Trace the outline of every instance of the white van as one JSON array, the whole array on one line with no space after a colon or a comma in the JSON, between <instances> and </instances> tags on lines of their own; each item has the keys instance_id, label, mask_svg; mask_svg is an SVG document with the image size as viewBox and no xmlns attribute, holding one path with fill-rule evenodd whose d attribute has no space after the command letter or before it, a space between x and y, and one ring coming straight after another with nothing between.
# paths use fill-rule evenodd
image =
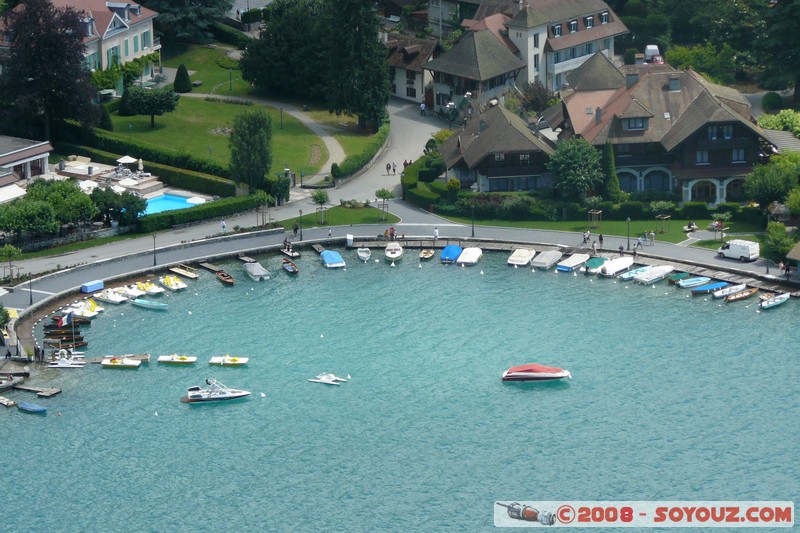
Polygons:
<instances>
[{"instance_id":1,"label":"white van","mask_svg":"<svg viewBox=\"0 0 800 533\"><path fill-rule=\"evenodd\" d=\"M738 259L743 262L748 261L754 261L759 258L760 251L760 247L758 242L743 240L739 239L735 239L728 242L717 250L718 257L727 258Z\"/></svg>"}]
</instances>

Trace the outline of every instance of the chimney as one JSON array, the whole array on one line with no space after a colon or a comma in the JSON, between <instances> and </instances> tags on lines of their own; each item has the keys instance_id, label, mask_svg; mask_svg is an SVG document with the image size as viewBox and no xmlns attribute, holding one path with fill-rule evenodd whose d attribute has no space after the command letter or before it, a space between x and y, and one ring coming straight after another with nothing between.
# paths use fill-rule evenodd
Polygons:
<instances>
[{"instance_id":1,"label":"chimney","mask_svg":"<svg viewBox=\"0 0 800 533\"><path fill-rule=\"evenodd\" d=\"M681 88L681 85L680 78L676 76L669 78L669 91L672 92L680 92Z\"/></svg>"},{"instance_id":2,"label":"chimney","mask_svg":"<svg viewBox=\"0 0 800 533\"><path fill-rule=\"evenodd\" d=\"M633 73L628 73L626 76L626 89L629 89L639 81L639 74L640 73L637 72Z\"/></svg>"},{"instance_id":3,"label":"chimney","mask_svg":"<svg viewBox=\"0 0 800 533\"><path fill-rule=\"evenodd\" d=\"M484 119L480 119L479 124L479 131L484 131L486 127L486 122Z\"/></svg>"},{"instance_id":4,"label":"chimney","mask_svg":"<svg viewBox=\"0 0 800 533\"><path fill-rule=\"evenodd\" d=\"M602 111L600 107L597 107L595 111L595 122L596 124L600 124L602 116Z\"/></svg>"}]
</instances>

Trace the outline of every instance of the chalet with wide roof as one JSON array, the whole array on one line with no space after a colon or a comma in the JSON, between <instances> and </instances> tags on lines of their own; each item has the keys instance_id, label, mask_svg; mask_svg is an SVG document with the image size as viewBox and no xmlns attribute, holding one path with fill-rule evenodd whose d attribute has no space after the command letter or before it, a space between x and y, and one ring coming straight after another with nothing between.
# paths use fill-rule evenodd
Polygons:
<instances>
[{"instance_id":1,"label":"chalet with wide roof","mask_svg":"<svg viewBox=\"0 0 800 533\"><path fill-rule=\"evenodd\" d=\"M425 96L425 91L432 81L432 74L428 71L424 70L423 66L443 52L443 48L435 41L404 36L393 36L385 43L388 53L389 72L392 94L402 99L418 103L424 102Z\"/></svg>"}]
</instances>

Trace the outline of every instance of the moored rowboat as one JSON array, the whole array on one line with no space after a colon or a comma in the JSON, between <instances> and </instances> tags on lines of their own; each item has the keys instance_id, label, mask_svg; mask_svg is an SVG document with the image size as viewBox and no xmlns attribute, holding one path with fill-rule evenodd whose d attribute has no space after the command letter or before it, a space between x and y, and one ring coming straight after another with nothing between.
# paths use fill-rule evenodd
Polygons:
<instances>
[{"instance_id":1,"label":"moored rowboat","mask_svg":"<svg viewBox=\"0 0 800 533\"><path fill-rule=\"evenodd\" d=\"M754 287L750 287L745 289L744 290L730 295L726 297L726 302L732 302L745 299L750 297L758 293L759 289Z\"/></svg>"}]
</instances>

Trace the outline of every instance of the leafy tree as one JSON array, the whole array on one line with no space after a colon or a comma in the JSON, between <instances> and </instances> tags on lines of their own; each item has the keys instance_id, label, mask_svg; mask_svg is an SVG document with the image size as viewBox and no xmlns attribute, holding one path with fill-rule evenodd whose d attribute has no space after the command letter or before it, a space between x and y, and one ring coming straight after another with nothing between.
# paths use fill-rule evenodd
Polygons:
<instances>
[{"instance_id":1,"label":"leafy tree","mask_svg":"<svg viewBox=\"0 0 800 533\"><path fill-rule=\"evenodd\" d=\"M603 149L602 156L602 168L604 179L602 187L602 195L607 199L615 203L621 202L625 200L625 193L621 190L618 176L616 172L614 150L610 142L607 142Z\"/></svg>"},{"instance_id":2,"label":"leafy tree","mask_svg":"<svg viewBox=\"0 0 800 533\"><path fill-rule=\"evenodd\" d=\"M10 316L8 310L4 307L2 303L0 303L0 327L4 327L8 322L10 318Z\"/></svg>"},{"instance_id":3,"label":"leafy tree","mask_svg":"<svg viewBox=\"0 0 800 533\"><path fill-rule=\"evenodd\" d=\"M282 175L272 183L270 194L276 199L277 205L280 205L284 200L288 201L289 197L290 185L290 179Z\"/></svg>"},{"instance_id":4,"label":"leafy tree","mask_svg":"<svg viewBox=\"0 0 800 533\"><path fill-rule=\"evenodd\" d=\"M170 89L151 90L136 86L132 86L125 89L125 94L129 94L129 102L130 109L134 111L136 115L149 115L151 122L151 128L155 128L155 116L174 111L180 96Z\"/></svg>"},{"instance_id":5,"label":"leafy tree","mask_svg":"<svg viewBox=\"0 0 800 533\"><path fill-rule=\"evenodd\" d=\"M757 42L761 52L759 56L760 62L766 66L767 75L776 77L794 85L793 100L795 104L800 103L800 56L797 52L800 48L800 34L797 30L797 22L800 18L800 0L781 0L769 6L764 15L766 27Z\"/></svg>"},{"instance_id":6,"label":"leafy tree","mask_svg":"<svg viewBox=\"0 0 800 533\"><path fill-rule=\"evenodd\" d=\"M800 137L800 113L790 109L784 109L775 114L765 114L758 118L758 123L762 128L779 130L792 132L796 137Z\"/></svg>"},{"instance_id":7,"label":"leafy tree","mask_svg":"<svg viewBox=\"0 0 800 533\"><path fill-rule=\"evenodd\" d=\"M329 197L328 192L324 189L317 189L312 192L311 198L314 204L318 205L321 208L327 203L329 202ZM317 211L322 215L318 222L325 224L325 210L321 209Z\"/></svg>"},{"instance_id":8,"label":"leafy tree","mask_svg":"<svg viewBox=\"0 0 800 533\"><path fill-rule=\"evenodd\" d=\"M145 211L147 206L145 199L126 191L120 195L120 208L119 221L121 225L133 225Z\"/></svg>"},{"instance_id":9,"label":"leafy tree","mask_svg":"<svg viewBox=\"0 0 800 533\"><path fill-rule=\"evenodd\" d=\"M785 206L792 215L800 215L800 188L795 188L790 191L788 196L785 202Z\"/></svg>"},{"instance_id":10,"label":"leafy tree","mask_svg":"<svg viewBox=\"0 0 800 533\"><path fill-rule=\"evenodd\" d=\"M381 208L383 215L383 219L386 220L386 216L388 209L388 201L394 198L394 193L388 189L384 188L380 188L375 192L376 198L381 199Z\"/></svg>"},{"instance_id":11,"label":"leafy tree","mask_svg":"<svg viewBox=\"0 0 800 533\"><path fill-rule=\"evenodd\" d=\"M672 66L681 69L689 67L703 73L724 84L734 83L735 60L736 52L727 44L723 44L718 50L711 42L704 45L697 45L690 48L675 46L668 50L666 54L666 62Z\"/></svg>"},{"instance_id":12,"label":"leafy tree","mask_svg":"<svg viewBox=\"0 0 800 533\"><path fill-rule=\"evenodd\" d=\"M90 197L103 217L104 221L109 222L113 217L114 212L120 213L121 203L121 196L111 189L110 188L104 189L97 187L92 190Z\"/></svg>"},{"instance_id":13,"label":"leafy tree","mask_svg":"<svg viewBox=\"0 0 800 533\"><path fill-rule=\"evenodd\" d=\"M114 125L107 107L104 105L99 105L100 113L100 118L98 126L102 129L112 132L114 131Z\"/></svg>"},{"instance_id":14,"label":"leafy tree","mask_svg":"<svg viewBox=\"0 0 800 533\"><path fill-rule=\"evenodd\" d=\"M793 247L795 243L787 233L785 225L778 222L769 222L767 229L767 233L764 242L764 256L769 259L776 262L784 260L789 252Z\"/></svg>"},{"instance_id":15,"label":"leafy tree","mask_svg":"<svg viewBox=\"0 0 800 533\"><path fill-rule=\"evenodd\" d=\"M42 201L51 205L55 216L59 222L59 229L61 224L83 222L90 220L100 212L90 197L83 193L77 183L73 180L63 181L51 181L36 179L29 187L24 201Z\"/></svg>"},{"instance_id":16,"label":"leafy tree","mask_svg":"<svg viewBox=\"0 0 800 533\"><path fill-rule=\"evenodd\" d=\"M4 114L0 118L0 128L6 128L8 132L27 137L50 140L53 123L65 119L73 119L85 124L97 123L98 110L91 102L95 92L91 82L91 74L85 65L83 36L84 28L80 14L72 7L56 8L47 0L26 0L24 9L15 10L8 13L5 20L8 29L6 35L13 36L8 53L4 60L3 74L0 78L0 105Z\"/></svg>"},{"instance_id":17,"label":"leafy tree","mask_svg":"<svg viewBox=\"0 0 800 533\"><path fill-rule=\"evenodd\" d=\"M230 176L234 181L247 184L252 190L263 186L272 164L272 126L270 117L262 109L251 112L245 112L234 117L233 126L229 140L230 152Z\"/></svg>"},{"instance_id":18,"label":"leafy tree","mask_svg":"<svg viewBox=\"0 0 800 533\"><path fill-rule=\"evenodd\" d=\"M192 91L192 86L189 74L185 64L181 63L177 70L175 80L173 85L174 89L177 93L188 93Z\"/></svg>"},{"instance_id":19,"label":"leafy tree","mask_svg":"<svg viewBox=\"0 0 800 533\"><path fill-rule=\"evenodd\" d=\"M13 279L13 267L12 260L18 257L23 253L20 249L10 244L5 244L0 250L0 257L3 257L4 260L8 261L9 281Z\"/></svg>"},{"instance_id":20,"label":"leafy tree","mask_svg":"<svg viewBox=\"0 0 800 533\"><path fill-rule=\"evenodd\" d=\"M547 108L554 95L554 93L538 80L532 83L524 83L520 89L522 96L522 111L528 113L533 112L539 113Z\"/></svg>"},{"instance_id":21,"label":"leafy tree","mask_svg":"<svg viewBox=\"0 0 800 533\"><path fill-rule=\"evenodd\" d=\"M547 164L547 168L554 174L555 185L562 193L564 197L578 200L603 182L603 174L600 167L600 153L584 139L577 139L562 140L557 144L555 152Z\"/></svg>"},{"instance_id":22,"label":"leafy tree","mask_svg":"<svg viewBox=\"0 0 800 533\"><path fill-rule=\"evenodd\" d=\"M756 201L764 208L774 201L783 201L787 196L790 190L798 186L798 174L800 174L800 154L794 153L772 157L768 164L755 166L751 175L746 178L744 185L744 191L748 197Z\"/></svg>"},{"instance_id":23,"label":"leafy tree","mask_svg":"<svg viewBox=\"0 0 800 533\"><path fill-rule=\"evenodd\" d=\"M337 115L358 115L360 127L365 127L368 122L376 126L385 112L390 93L389 73L385 47L378 38L380 31L377 17L370 0L339 0L335 2L328 0L328 20L331 31L326 40L327 49L329 49L326 99L329 109Z\"/></svg>"},{"instance_id":24,"label":"leafy tree","mask_svg":"<svg viewBox=\"0 0 800 533\"><path fill-rule=\"evenodd\" d=\"M198 0L186 1L164 0L148 0L145 6L159 13L156 22L157 27L165 34L177 40L182 40L192 42L205 42L210 41L212 37L210 29L215 21L223 19L233 6L233 0Z\"/></svg>"},{"instance_id":25,"label":"leafy tree","mask_svg":"<svg viewBox=\"0 0 800 533\"><path fill-rule=\"evenodd\" d=\"M262 26L259 37L244 50L240 64L243 79L264 92L313 99L323 98L325 93L327 54L331 52L324 39L330 30L324 22L325 12L324 0L276 0L264 9L266 22Z\"/></svg>"}]
</instances>

